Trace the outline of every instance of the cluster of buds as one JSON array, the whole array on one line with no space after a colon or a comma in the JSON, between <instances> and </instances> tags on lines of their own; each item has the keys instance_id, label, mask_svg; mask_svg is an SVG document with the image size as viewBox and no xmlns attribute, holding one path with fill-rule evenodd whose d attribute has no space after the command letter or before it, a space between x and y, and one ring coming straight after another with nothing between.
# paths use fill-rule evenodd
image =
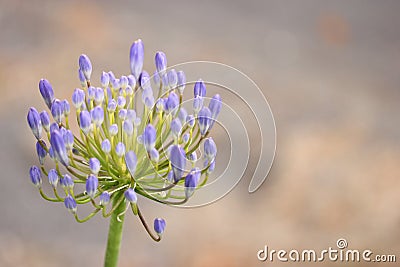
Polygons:
<instances>
[{"instance_id":1,"label":"cluster of buds","mask_svg":"<svg viewBox=\"0 0 400 267\"><path fill-rule=\"evenodd\" d=\"M70 128L70 105L68 101L55 98L52 86L45 78L39 81L39 90L50 112L43 111L39 113L34 107L30 108L27 116L28 124L37 140L36 147L40 165L30 167L30 179L44 199L54 202L62 202L78 222L85 222L100 212L105 217L110 216L121 205L126 205L125 212L130 209L138 216L152 238L158 242L166 226L165 219L156 218L154 222L155 235L150 232L139 208L137 194L158 202L171 205L185 204L196 190L206 184L209 174L215 169L216 146L212 138L208 136L221 109L222 103L218 94L207 100L205 83L201 80L194 83L193 115L189 115L187 110L183 107L183 93L187 84L184 72L167 68L167 60L164 52L157 52L155 56L156 71L152 77L143 69L144 49L142 41L137 39L130 48L130 60L131 74L117 78L111 71L102 73L100 79L101 87L94 87L91 82L92 64L87 55L80 55L78 74L82 87L74 90L71 101L76 110L76 120L79 127L79 134L74 134ZM83 218L78 217L78 206L84 204L92 205L95 210ZM53 196L46 194L42 187L42 176L47 176ZM52 167L45 166L46 157L52 161ZM197 150L202 148L204 157L198 158ZM153 89L154 83L157 88L155 93Z\"/></svg>"}]
</instances>

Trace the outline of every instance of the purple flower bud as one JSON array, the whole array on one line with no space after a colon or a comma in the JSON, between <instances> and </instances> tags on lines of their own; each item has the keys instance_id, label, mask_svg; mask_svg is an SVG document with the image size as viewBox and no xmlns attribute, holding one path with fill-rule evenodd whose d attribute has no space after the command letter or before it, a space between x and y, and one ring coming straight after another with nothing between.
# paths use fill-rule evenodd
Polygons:
<instances>
[{"instance_id":1,"label":"purple flower bud","mask_svg":"<svg viewBox=\"0 0 400 267\"><path fill-rule=\"evenodd\" d=\"M142 102L144 103L146 98L153 97L153 93L152 89L148 87L148 88L143 89L142 94Z\"/></svg>"},{"instance_id":2,"label":"purple flower bud","mask_svg":"<svg viewBox=\"0 0 400 267\"><path fill-rule=\"evenodd\" d=\"M135 191L133 190L135 189L130 188L126 190L124 194L126 199L127 200L131 203L137 203L137 196Z\"/></svg>"},{"instance_id":3,"label":"purple flower bud","mask_svg":"<svg viewBox=\"0 0 400 267\"><path fill-rule=\"evenodd\" d=\"M174 178L175 182L179 181L182 177L185 169L186 162L186 158L185 151L178 145L172 145L170 151L170 160L174 174Z\"/></svg>"},{"instance_id":4,"label":"purple flower bud","mask_svg":"<svg viewBox=\"0 0 400 267\"><path fill-rule=\"evenodd\" d=\"M137 117L136 117L134 121L135 122L133 122L135 127L139 126L141 123L141 118Z\"/></svg>"},{"instance_id":5,"label":"purple flower bud","mask_svg":"<svg viewBox=\"0 0 400 267\"><path fill-rule=\"evenodd\" d=\"M136 170L137 162L137 157L134 151L128 151L125 155L125 162L128 169L133 178Z\"/></svg>"},{"instance_id":6,"label":"purple flower bud","mask_svg":"<svg viewBox=\"0 0 400 267\"><path fill-rule=\"evenodd\" d=\"M51 159L55 160L55 157L54 152L52 147L50 147L49 150L49 155Z\"/></svg>"},{"instance_id":7,"label":"purple flower bud","mask_svg":"<svg viewBox=\"0 0 400 267\"><path fill-rule=\"evenodd\" d=\"M81 83L81 86L84 87L87 85L85 76L83 72L79 67L78 70L78 77Z\"/></svg>"},{"instance_id":8,"label":"purple flower bud","mask_svg":"<svg viewBox=\"0 0 400 267\"><path fill-rule=\"evenodd\" d=\"M39 82L39 89L42 96L48 108L50 109L53 101L54 99L54 94L53 89L51 85L48 80L44 79L41 79Z\"/></svg>"},{"instance_id":9,"label":"purple flower bud","mask_svg":"<svg viewBox=\"0 0 400 267\"><path fill-rule=\"evenodd\" d=\"M102 103L104 99L104 90L102 88L98 87L95 91L95 93L94 100L96 105L98 105L102 104Z\"/></svg>"},{"instance_id":10,"label":"purple flower bud","mask_svg":"<svg viewBox=\"0 0 400 267\"><path fill-rule=\"evenodd\" d=\"M128 83L131 88L135 88L136 86L136 78L131 74L129 75L128 76Z\"/></svg>"},{"instance_id":11,"label":"purple flower bud","mask_svg":"<svg viewBox=\"0 0 400 267\"><path fill-rule=\"evenodd\" d=\"M90 158L89 161L89 167L92 173L97 175L100 170L101 167L100 162L97 158Z\"/></svg>"},{"instance_id":12,"label":"purple flower bud","mask_svg":"<svg viewBox=\"0 0 400 267\"><path fill-rule=\"evenodd\" d=\"M46 111L42 111L40 114L40 117L41 123L46 132L48 132L50 129L50 119L48 113Z\"/></svg>"},{"instance_id":13,"label":"purple flower bud","mask_svg":"<svg viewBox=\"0 0 400 267\"><path fill-rule=\"evenodd\" d=\"M196 115L199 112L203 106L203 102L204 102L203 98L200 96L196 96L193 100L193 110Z\"/></svg>"},{"instance_id":14,"label":"purple flower bud","mask_svg":"<svg viewBox=\"0 0 400 267\"><path fill-rule=\"evenodd\" d=\"M68 150L72 150L73 148L74 140L74 136L72 132L73 131L67 130L66 131L63 135L63 137L66 147Z\"/></svg>"},{"instance_id":15,"label":"purple flower bud","mask_svg":"<svg viewBox=\"0 0 400 267\"><path fill-rule=\"evenodd\" d=\"M185 87L186 81L186 77L183 71L178 71L177 74L177 82L178 90L181 95L183 95L183 94Z\"/></svg>"},{"instance_id":16,"label":"purple flower bud","mask_svg":"<svg viewBox=\"0 0 400 267\"><path fill-rule=\"evenodd\" d=\"M113 72L111 71L108 72L108 73L110 81L116 78Z\"/></svg>"},{"instance_id":17,"label":"purple flower bud","mask_svg":"<svg viewBox=\"0 0 400 267\"><path fill-rule=\"evenodd\" d=\"M79 118L80 116L80 127L84 134L86 135L90 132L91 128L91 117L90 113L86 110L84 110L80 113Z\"/></svg>"},{"instance_id":18,"label":"purple flower bud","mask_svg":"<svg viewBox=\"0 0 400 267\"><path fill-rule=\"evenodd\" d=\"M166 104L166 109L169 113L175 110L176 108L179 104L179 97L173 92L171 92L168 97Z\"/></svg>"},{"instance_id":19,"label":"purple flower bud","mask_svg":"<svg viewBox=\"0 0 400 267\"><path fill-rule=\"evenodd\" d=\"M80 109L84 102L85 98L85 92L82 90L78 88L76 88L72 96L72 102L76 109Z\"/></svg>"},{"instance_id":20,"label":"purple flower bud","mask_svg":"<svg viewBox=\"0 0 400 267\"><path fill-rule=\"evenodd\" d=\"M215 119L216 119L220 112L222 105L222 103L221 98L219 94L215 94L210 101L209 106L209 108L211 112L211 116L213 120L212 123L213 124Z\"/></svg>"},{"instance_id":21,"label":"purple flower bud","mask_svg":"<svg viewBox=\"0 0 400 267\"><path fill-rule=\"evenodd\" d=\"M91 174L90 174L87 179L86 182L86 192L89 197L93 199L95 196L97 191L98 183L98 178L95 176Z\"/></svg>"},{"instance_id":22,"label":"purple flower bud","mask_svg":"<svg viewBox=\"0 0 400 267\"><path fill-rule=\"evenodd\" d=\"M193 128L195 124L196 121L193 115L188 115L186 119L186 123L188 124L190 128Z\"/></svg>"},{"instance_id":23,"label":"purple flower bud","mask_svg":"<svg viewBox=\"0 0 400 267\"><path fill-rule=\"evenodd\" d=\"M192 153L188 155L188 159L193 162L197 161L198 158L197 155L196 151L192 152Z\"/></svg>"},{"instance_id":24,"label":"purple flower bud","mask_svg":"<svg viewBox=\"0 0 400 267\"><path fill-rule=\"evenodd\" d=\"M110 81L110 77L109 74L103 71L101 77L101 84L104 88L108 86Z\"/></svg>"},{"instance_id":25,"label":"purple flower bud","mask_svg":"<svg viewBox=\"0 0 400 267\"><path fill-rule=\"evenodd\" d=\"M207 171L207 173L212 173L214 171L215 167L215 158L211 163Z\"/></svg>"},{"instance_id":26,"label":"purple flower bud","mask_svg":"<svg viewBox=\"0 0 400 267\"><path fill-rule=\"evenodd\" d=\"M174 138L178 138L180 132L182 128L182 125L179 119L178 118L174 118L176 119L172 120L171 125L170 123L171 132Z\"/></svg>"},{"instance_id":27,"label":"purple flower bud","mask_svg":"<svg viewBox=\"0 0 400 267\"><path fill-rule=\"evenodd\" d=\"M204 151L205 157L209 160L213 160L215 157L217 153L217 148L215 143L211 137L209 138L207 138L204 143Z\"/></svg>"},{"instance_id":28,"label":"purple flower bud","mask_svg":"<svg viewBox=\"0 0 400 267\"><path fill-rule=\"evenodd\" d=\"M113 78L112 80L111 78L111 87L114 89L112 90L116 90L120 88L120 84L119 79L117 79Z\"/></svg>"},{"instance_id":29,"label":"purple flower bud","mask_svg":"<svg viewBox=\"0 0 400 267\"><path fill-rule=\"evenodd\" d=\"M91 85L88 89L88 97L90 100L94 100L95 96L96 88L92 86Z\"/></svg>"},{"instance_id":30,"label":"purple flower bud","mask_svg":"<svg viewBox=\"0 0 400 267\"><path fill-rule=\"evenodd\" d=\"M92 71L92 65L88 56L84 54L82 54L79 58L79 66L82 71L84 75L86 80L89 81Z\"/></svg>"},{"instance_id":31,"label":"purple flower bud","mask_svg":"<svg viewBox=\"0 0 400 267\"><path fill-rule=\"evenodd\" d=\"M149 154L150 160L155 161L153 162L158 162L159 160L159 153L157 149L154 148L150 150Z\"/></svg>"},{"instance_id":32,"label":"purple flower bud","mask_svg":"<svg viewBox=\"0 0 400 267\"><path fill-rule=\"evenodd\" d=\"M175 89L178 83L178 78L177 73L175 69L172 69L168 71L167 75L168 79L168 83L171 89Z\"/></svg>"},{"instance_id":33,"label":"purple flower bud","mask_svg":"<svg viewBox=\"0 0 400 267\"><path fill-rule=\"evenodd\" d=\"M121 76L120 81L120 85L122 89L124 89L128 86L129 82L127 77L125 76Z\"/></svg>"},{"instance_id":34,"label":"purple flower bud","mask_svg":"<svg viewBox=\"0 0 400 267\"><path fill-rule=\"evenodd\" d=\"M181 107L178 114L178 117L181 123L184 124L186 123L186 119L188 114L187 113L186 109L182 107Z\"/></svg>"},{"instance_id":35,"label":"purple flower bud","mask_svg":"<svg viewBox=\"0 0 400 267\"><path fill-rule=\"evenodd\" d=\"M70 175L66 174L62 177L61 176L60 183L63 188L69 189L72 189L74 185L74 184L73 180Z\"/></svg>"},{"instance_id":36,"label":"purple flower bud","mask_svg":"<svg viewBox=\"0 0 400 267\"><path fill-rule=\"evenodd\" d=\"M111 113L115 112L117 104L115 100L113 99L111 99L108 104L107 110L109 110L107 111Z\"/></svg>"},{"instance_id":37,"label":"purple flower bud","mask_svg":"<svg viewBox=\"0 0 400 267\"><path fill-rule=\"evenodd\" d=\"M102 107L100 106L96 106L91 112L91 117L92 121L96 126L100 127L104 120L104 112Z\"/></svg>"},{"instance_id":38,"label":"purple flower bud","mask_svg":"<svg viewBox=\"0 0 400 267\"><path fill-rule=\"evenodd\" d=\"M146 97L144 101L144 104L147 106L145 107L152 108L154 105L154 97L152 96L148 96L150 97Z\"/></svg>"},{"instance_id":39,"label":"purple flower bud","mask_svg":"<svg viewBox=\"0 0 400 267\"><path fill-rule=\"evenodd\" d=\"M185 133L182 137L182 140L184 144L187 144L190 138L190 134L189 133Z\"/></svg>"},{"instance_id":40,"label":"purple flower bud","mask_svg":"<svg viewBox=\"0 0 400 267\"><path fill-rule=\"evenodd\" d=\"M126 119L127 115L127 110L125 109L120 109L118 113L118 117L123 121Z\"/></svg>"},{"instance_id":41,"label":"purple flower bud","mask_svg":"<svg viewBox=\"0 0 400 267\"><path fill-rule=\"evenodd\" d=\"M203 97L206 96L206 87L203 81L201 79L197 81L194 86L194 97L199 96Z\"/></svg>"},{"instance_id":42,"label":"purple flower bud","mask_svg":"<svg viewBox=\"0 0 400 267\"><path fill-rule=\"evenodd\" d=\"M116 124L112 124L114 125L110 125L109 130L110 135L112 136L116 136L118 132L118 125Z\"/></svg>"},{"instance_id":43,"label":"purple flower bud","mask_svg":"<svg viewBox=\"0 0 400 267\"><path fill-rule=\"evenodd\" d=\"M164 219L160 218L156 218L154 221L154 229L156 233L160 236L162 235L165 229L166 225L166 223Z\"/></svg>"},{"instance_id":44,"label":"purple flower bud","mask_svg":"<svg viewBox=\"0 0 400 267\"><path fill-rule=\"evenodd\" d=\"M132 96L133 94L133 88L132 90L131 86L128 85L125 90L127 96Z\"/></svg>"},{"instance_id":45,"label":"purple flower bud","mask_svg":"<svg viewBox=\"0 0 400 267\"><path fill-rule=\"evenodd\" d=\"M53 187L55 188L57 186L59 178L57 171L54 169L50 169L52 170L49 170L48 174L49 184Z\"/></svg>"},{"instance_id":46,"label":"purple flower bud","mask_svg":"<svg viewBox=\"0 0 400 267\"><path fill-rule=\"evenodd\" d=\"M40 168L36 166L32 166L29 171L30 177L31 180L33 184L39 188L41 187L42 181L42 174Z\"/></svg>"},{"instance_id":47,"label":"purple flower bud","mask_svg":"<svg viewBox=\"0 0 400 267\"><path fill-rule=\"evenodd\" d=\"M143 88L144 89L151 89L150 77L148 73L149 72L143 71L142 72L139 77L138 82L139 82L139 86Z\"/></svg>"},{"instance_id":48,"label":"purple flower bud","mask_svg":"<svg viewBox=\"0 0 400 267\"><path fill-rule=\"evenodd\" d=\"M50 126L50 133L52 133L52 132L60 130L60 128L58 124L56 123L52 123Z\"/></svg>"},{"instance_id":49,"label":"purple flower bud","mask_svg":"<svg viewBox=\"0 0 400 267\"><path fill-rule=\"evenodd\" d=\"M115 150L115 151L118 157L122 157L125 153L125 145L121 142L120 142L116 145Z\"/></svg>"},{"instance_id":50,"label":"purple flower bud","mask_svg":"<svg viewBox=\"0 0 400 267\"><path fill-rule=\"evenodd\" d=\"M40 164L42 165L44 164L44 160L47 154L46 148L46 144L43 142L42 141L42 145L40 141L37 141L36 145L36 149Z\"/></svg>"},{"instance_id":51,"label":"purple flower bud","mask_svg":"<svg viewBox=\"0 0 400 267\"><path fill-rule=\"evenodd\" d=\"M70 113L70 106L68 101L67 100L63 100L62 103L63 114L65 117L69 117L68 116Z\"/></svg>"},{"instance_id":52,"label":"purple flower bud","mask_svg":"<svg viewBox=\"0 0 400 267\"><path fill-rule=\"evenodd\" d=\"M109 154L111 151L111 144L109 140L107 139L106 139L102 141L101 146L102 150L104 153Z\"/></svg>"},{"instance_id":53,"label":"purple flower bud","mask_svg":"<svg viewBox=\"0 0 400 267\"><path fill-rule=\"evenodd\" d=\"M120 108L124 108L126 103L126 101L125 97L121 96L119 96L117 100L118 107Z\"/></svg>"},{"instance_id":54,"label":"purple flower bud","mask_svg":"<svg viewBox=\"0 0 400 267\"><path fill-rule=\"evenodd\" d=\"M198 120L200 132L203 137L209 129L212 120L211 118L211 114L210 110L206 107L204 107L199 111L198 116Z\"/></svg>"},{"instance_id":55,"label":"purple flower bud","mask_svg":"<svg viewBox=\"0 0 400 267\"><path fill-rule=\"evenodd\" d=\"M140 38L132 44L130 51L130 62L131 72L133 76L137 79L138 79L139 75L142 71L144 58L144 46Z\"/></svg>"},{"instance_id":56,"label":"purple flower bud","mask_svg":"<svg viewBox=\"0 0 400 267\"><path fill-rule=\"evenodd\" d=\"M131 121L127 120L126 119L123 123L123 129L125 133L129 136L131 136L133 133L133 125Z\"/></svg>"},{"instance_id":57,"label":"purple flower bud","mask_svg":"<svg viewBox=\"0 0 400 267\"><path fill-rule=\"evenodd\" d=\"M160 75L162 74L159 74L161 78L162 88L160 89L165 90L166 90L169 85L168 78L168 77L167 73L163 73L165 74Z\"/></svg>"},{"instance_id":58,"label":"purple flower bud","mask_svg":"<svg viewBox=\"0 0 400 267\"><path fill-rule=\"evenodd\" d=\"M155 58L155 63L157 71L161 76L164 75L165 72L167 67L167 59L165 53L164 53L160 51L156 53Z\"/></svg>"},{"instance_id":59,"label":"purple flower bud","mask_svg":"<svg viewBox=\"0 0 400 267\"><path fill-rule=\"evenodd\" d=\"M156 131L153 125L152 124L148 124L145 128L143 134L143 143L147 151L149 151L153 148L154 148L156 140Z\"/></svg>"},{"instance_id":60,"label":"purple flower bud","mask_svg":"<svg viewBox=\"0 0 400 267\"><path fill-rule=\"evenodd\" d=\"M106 206L110 201L110 193L109 195L108 191L103 191L105 192L102 192L100 196L100 200L99 202L100 206Z\"/></svg>"},{"instance_id":61,"label":"purple flower bud","mask_svg":"<svg viewBox=\"0 0 400 267\"><path fill-rule=\"evenodd\" d=\"M193 168L190 173L186 176L185 181L185 192L186 198L188 198L192 196L199 182L201 174L201 171L197 168Z\"/></svg>"},{"instance_id":62,"label":"purple flower bud","mask_svg":"<svg viewBox=\"0 0 400 267\"><path fill-rule=\"evenodd\" d=\"M133 109L129 109L127 112L127 114L126 119L132 122L133 123L136 117L136 111Z\"/></svg>"},{"instance_id":63,"label":"purple flower bud","mask_svg":"<svg viewBox=\"0 0 400 267\"><path fill-rule=\"evenodd\" d=\"M172 170L168 172L167 179L169 182L173 182L174 180L174 174L173 170Z\"/></svg>"},{"instance_id":64,"label":"purple flower bud","mask_svg":"<svg viewBox=\"0 0 400 267\"><path fill-rule=\"evenodd\" d=\"M27 118L28 124L32 131L34 135L37 139L40 139L42 130L42 125L40 116L38 112L35 108L31 107L28 112Z\"/></svg>"},{"instance_id":65,"label":"purple flower bud","mask_svg":"<svg viewBox=\"0 0 400 267\"><path fill-rule=\"evenodd\" d=\"M162 112L164 110L164 106L165 106L164 100L163 98L159 98L158 100L157 98L156 105L157 112Z\"/></svg>"},{"instance_id":66,"label":"purple flower bud","mask_svg":"<svg viewBox=\"0 0 400 267\"><path fill-rule=\"evenodd\" d=\"M63 165L68 166L69 164L69 160L67 151L63 137L59 131L56 130L51 133L50 141L53 151L54 154L57 160L61 162Z\"/></svg>"},{"instance_id":67,"label":"purple flower bud","mask_svg":"<svg viewBox=\"0 0 400 267\"><path fill-rule=\"evenodd\" d=\"M55 100L54 100L52 105L51 108L51 112L54 119L58 124L61 124L64 114L63 109L63 105L61 101L57 99Z\"/></svg>"},{"instance_id":68,"label":"purple flower bud","mask_svg":"<svg viewBox=\"0 0 400 267\"><path fill-rule=\"evenodd\" d=\"M76 213L77 209L77 204L75 200L72 196L69 195L65 198L64 203L65 207L71 212L74 214Z\"/></svg>"}]
</instances>

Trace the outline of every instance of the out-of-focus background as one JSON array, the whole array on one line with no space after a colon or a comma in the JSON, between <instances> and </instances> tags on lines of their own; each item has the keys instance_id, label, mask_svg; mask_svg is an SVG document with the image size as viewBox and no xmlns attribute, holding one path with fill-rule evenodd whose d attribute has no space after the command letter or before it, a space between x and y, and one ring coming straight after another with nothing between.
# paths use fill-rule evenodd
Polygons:
<instances>
[{"instance_id":1,"label":"out-of-focus background","mask_svg":"<svg viewBox=\"0 0 400 267\"><path fill-rule=\"evenodd\" d=\"M45 109L37 87L40 78L45 77L51 81L59 98L70 98L73 89L79 86L76 73L78 55L87 52L95 66L94 77L98 77L101 70L111 70L120 75L129 71L129 45L137 38L144 40L146 52L146 68L153 70L153 55L158 50L163 50L172 64L193 60L213 60L233 66L248 74L260 87L271 105L277 125L277 152L275 162L267 181L255 194L247 194L248 176L229 195L216 203L199 209L178 209L147 203L144 208L149 219L159 216L165 217L169 224L162 243L154 243L146 235L136 218L129 216L125 226L119 266L285 266L290 263L258 262L256 253L266 245L273 249L324 249L335 246L337 238L346 238L350 248L370 249L377 254L400 254L400 127L399 123L400 103L400 2L364 0L354 1L139 1L1 1L0 6L0 117L1 121L0 156L1 181L0 192L0 266L101 266L106 242L107 221L99 217L84 224L77 224L63 206L43 201L29 181L28 167L36 162L33 137L26 123L27 109L31 106ZM395 266L395 264L369 263L368 266ZM333 266L330 262L318 264ZM345 266L338 261L335 266Z\"/></svg>"}]
</instances>

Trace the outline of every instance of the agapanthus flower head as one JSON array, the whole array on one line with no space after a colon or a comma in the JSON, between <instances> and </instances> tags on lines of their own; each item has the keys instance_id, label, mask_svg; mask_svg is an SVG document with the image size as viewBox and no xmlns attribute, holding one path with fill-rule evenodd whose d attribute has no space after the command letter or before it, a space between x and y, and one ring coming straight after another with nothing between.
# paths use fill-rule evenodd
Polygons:
<instances>
[{"instance_id":1,"label":"agapanthus flower head","mask_svg":"<svg viewBox=\"0 0 400 267\"><path fill-rule=\"evenodd\" d=\"M67 100L60 100L55 97L53 89L49 82L43 78L39 83L39 90L49 110L40 113L34 108L30 108L27 115L28 124L36 139L36 151L40 165L31 167L28 173L32 182L40 191L40 195L46 199L55 202L63 202L66 208L74 214L74 218L79 222L86 221L99 212L105 217L116 216L120 219L122 215L130 209L138 216L153 239L159 241L165 229L165 219L156 218L154 222L155 235L150 233L151 227L147 226L139 209L138 198L143 197L159 202L171 205L180 205L186 203L193 194L195 190L206 183L208 176L215 168L216 145L212 139L208 137L214 121L220 112L222 104L218 93L210 101L208 107L203 103L207 101L205 83L199 79L194 86L193 110L184 108L183 94L186 83L186 77L183 71L167 70L167 56L162 52L157 52L155 56L154 86L148 73L143 70L144 56L143 42L139 39L132 44L129 55L131 73L116 77L112 71L102 72L100 77L91 80L93 66L89 58L83 54L78 58L78 77L82 86L73 91L71 102L72 110ZM92 205L94 210L84 219L79 218L77 210L78 205ZM46 196L45 187L41 187L42 175L46 175L53 190L53 197ZM204 161L197 161L197 152L204 141ZM74 123L79 132L74 133L70 123ZM196 166L204 163L202 171ZM50 154L45 163L46 154ZM53 165L47 170L47 165Z\"/></svg>"}]
</instances>

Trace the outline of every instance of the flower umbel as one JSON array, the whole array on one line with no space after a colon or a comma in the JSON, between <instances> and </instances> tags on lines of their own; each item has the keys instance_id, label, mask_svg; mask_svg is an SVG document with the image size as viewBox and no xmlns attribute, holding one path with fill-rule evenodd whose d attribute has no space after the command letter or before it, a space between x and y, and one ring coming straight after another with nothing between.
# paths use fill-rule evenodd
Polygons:
<instances>
[{"instance_id":1,"label":"flower umbel","mask_svg":"<svg viewBox=\"0 0 400 267\"><path fill-rule=\"evenodd\" d=\"M221 96L215 95L209 102L206 98L206 85L201 79L196 82L193 89L194 100L193 110L183 109L183 92L187 87L185 73L180 70L168 70L166 54L158 51L155 56L155 76L151 77L143 70L144 48L141 40L136 40L130 48L130 74L118 78L111 72L102 72L97 88L92 73L92 63L88 56L83 54L79 58L78 75L81 87L73 90L71 102L76 115L70 114L70 106L67 100L57 99L49 81L42 79L39 83L39 90L49 111L38 112L35 108L29 108L27 120L36 140L36 150L40 165L31 167L29 172L32 183L37 187L41 196L46 200L63 203L78 222L85 222L98 213L106 217L118 213L117 220L130 208L139 218L148 233L155 241L159 241L165 229L166 224L164 219L156 218L154 222L155 235L151 232L139 208L141 196L163 204L178 205L186 203L198 188L206 184L210 172L215 168L216 146L213 140L207 137L221 109ZM197 160L196 151L204 143L205 156L200 169L194 165ZM79 205L93 205L93 211L84 218L79 217ZM48 196L42 188L43 180L48 182L53 190L53 196ZM72 119L76 120L80 132L73 134L68 121ZM45 166L45 160L51 161L53 166L48 171ZM150 83L156 81L156 88ZM48 178L42 180L42 175Z\"/></svg>"}]
</instances>

